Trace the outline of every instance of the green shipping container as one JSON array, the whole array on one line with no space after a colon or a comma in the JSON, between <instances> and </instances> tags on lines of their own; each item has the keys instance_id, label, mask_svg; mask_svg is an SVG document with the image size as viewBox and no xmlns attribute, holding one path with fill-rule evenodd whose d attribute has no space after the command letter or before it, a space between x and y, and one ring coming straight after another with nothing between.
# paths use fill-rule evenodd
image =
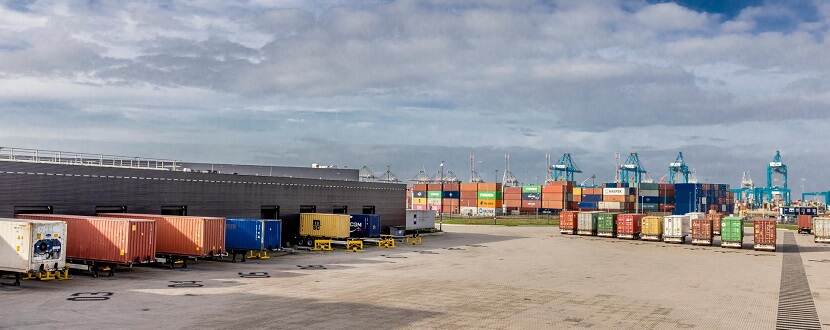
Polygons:
<instances>
[{"instance_id":1,"label":"green shipping container","mask_svg":"<svg viewBox=\"0 0 830 330\"><path fill-rule=\"evenodd\" d=\"M442 192L440 191L428 191L427 194L427 198L438 198L438 199L442 198Z\"/></svg>"},{"instance_id":2,"label":"green shipping container","mask_svg":"<svg viewBox=\"0 0 830 330\"><path fill-rule=\"evenodd\" d=\"M743 218L735 216L725 216L721 221L721 242L742 243L743 239Z\"/></svg>"},{"instance_id":3,"label":"green shipping container","mask_svg":"<svg viewBox=\"0 0 830 330\"><path fill-rule=\"evenodd\" d=\"M616 233L616 221L617 213L612 213L604 212L598 214L597 221L597 235L607 237L615 237Z\"/></svg>"},{"instance_id":4,"label":"green shipping container","mask_svg":"<svg viewBox=\"0 0 830 330\"><path fill-rule=\"evenodd\" d=\"M526 185L522 187L522 193L540 193L541 191L541 186L537 185Z\"/></svg>"},{"instance_id":5,"label":"green shipping container","mask_svg":"<svg viewBox=\"0 0 830 330\"><path fill-rule=\"evenodd\" d=\"M501 198L501 194L500 192L486 191L479 191L477 196L479 200L496 200Z\"/></svg>"}]
</instances>

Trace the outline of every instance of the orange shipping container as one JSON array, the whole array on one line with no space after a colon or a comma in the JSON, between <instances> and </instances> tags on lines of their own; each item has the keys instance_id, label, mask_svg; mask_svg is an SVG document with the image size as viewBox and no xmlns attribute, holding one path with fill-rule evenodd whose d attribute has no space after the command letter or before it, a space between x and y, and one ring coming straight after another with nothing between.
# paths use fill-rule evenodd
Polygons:
<instances>
[{"instance_id":1,"label":"orange shipping container","mask_svg":"<svg viewBox=\"0 0 830 330\"><path fill-rule=\"evenodd\" d=\"M477 207L477 199L475 198L470 199L468 198L464 198L460 199L460 207Z\"/></svg>"},{"instance_id":2,"label":"orange shipping container","mask_svg":"<svg viewBox=\"0 0 830 330\"><path fill-rule=\"evenodd\" d=\"M498 208L502 207L502 205L501 201L495 200L478 200L478 207L483 208Z\"/></svg>"},{"instance_id":3,"label":"orange shipping container","mask_svg":"<svg viewBox=\"0 0 830 330\"><path fill-rule=\"evenodd\" d=\"M155 222L150 220L109 218L85 216L50 214L22 214L16 218L35 220L53 220L62 221L67 224L66 258L78 261L91 261L129 266L133 264L151 262L155 262L156 244Z\"/></svg>"},{"instance_id":4,"label":"orange shipping container","mask_svg":"<svg viewBox=\"0 0 830 330\"><path fill-rule=\"evenodd\" d=\"M507 199L505 200L504 201L504 206L508 207L509 208L518 208L522 206L522 201L519 199Z\"/></svg>"},{"instance_id":5,"label":"orange shipping container","mask_svg":"<svg viewBox=\"0 0 830 330\"><path fill-rule=\"evenodd\" d=\"M522 195L521 193L515 194L517 193L505 193L504 196L504 200L522 200Z\"/></svg>"},{"instance_id":6,"label":"orange shipping container","mask_svg":"<svg viewBox=\"0 0 830 330\"><path fill-rule=\"evenodd\" d=\"M460 188L459 183L444 183L443 187L443 191L459 191Z\"/></svg>"},{"instance_id":7,"label":"orange shipping container","mask_svg":"<svg viewBox=\"0 0 830 330\"><path fill-rule=\"evenodd\" d=\"M427 191L442 191L443 187L442 188L442 184L428 184L427 187Z\"/></svg>"},{"instance_id":8,"label":"orange shipping container","mask_svg":"<svg viewBox=\"0 0 830 330\"><path fill-rule=\"evenodd\" d=\"M565 203L564 201L555 201L543 200L542 203L542 208L551 209L564 209Z\"/></svg>"},{"instance_id":9,"label":"orange shipping container","mask_svg":"<svg viewBox=\"0 0 830 330\"><path fill-rule=\"evenodd\" d=\"M582 190L583 195L602 195L603 193L603 188L583 188L583 192Z\"/></svg>"},{"instance_id":10,"label":"orange shipping container","mask_svg":"<svg viewBox=\"0 0 830 330\"><path fill-rule=\"evenodd\" d=\"M573 201L576 202L581 202L582 198L581 197L583 196L579 195L573 195Z\"/></svg>"},{"instance_id":11,"label":"orange shipping container","mask_svg":"<svg viewBox=\"0 0 830 330\"><path fill-rule=\"evenodd\" d=\"M576 234L577 226L578 221L577 220L579 212L575 211L562 211L559 216L560 222L559 226L560 228L560 233L567 234L572 234L570 235Z\"/></svg>"},{"instance_id":12,"label":"orange shipping container","mask_svg":"<svg viewBox=\"0 0 830 330\"><path fill-rule=\"evenodd\" d=\"M476 183L461 183L460 186L460 190L462 193L463 196L463 192L477 192L478 190L478 184Z\"/></svg>"},{"instance_id":13,"label":"orange shipping container","mask_svg":"<svg viewBox=\"0 0 830 330\"><path fill-rule=\"evenodd\" d=\"M557 201L564 201L566 198L566 194L563 192L543 192L542 195L542 200Z\"/></svg>"},{"instance_id":14,"label":"orange shipping container","mask_svg":"<svg viewBox=\"0 0 830 330\"><path fill-rule=\"evenodd\" d=\"M427 184L415 184L413 187L412 191L427 191Z\"/></svg>"},{"instance_id":15,"label":"orange shipping container","mask_svg":"<svg viewBox=\"0 0 830 330\"><path fill-rule=\"evenodd\" d=\"M607 195L603 196L603 201L608 202L626 202L626 195Z\"/></svg>"},{"instance_id":16,"label":"orange shipping container","mask_svg":"<svg viewBox=\"0 0 830 330\"><path fill-rule=\"evenodd\" d=\"M158 254L194 257L204 257L225 254L225 219L218 217L177 216L146 214L110 213L100 215L107 217L154 220L156 221L156 249Z\"/></svg>"},{"instance_id":17,"label":"orange shipping container","mask_svg":"<svg viewBox=\"0 0 830 330\"><path fill-rule=\"evenodd\" d=\"M478 186L478 191L500 191L501 189L501 183L479 183Z\"/></svg>"},{"instance_id":18,"label":"orange shipping container","mask_svg":"<svg viewBox=\"0 0 830 330\"><path fill-rule=\"evenodd\" d=\"M505 187L504 189L504 193L505 195L510 194L517 194L521 195L522 191L522 187Z\"/></svg>"},{"instance_id":19,"label":"orange shipping container","mask_svg":"<svg viewBox=\"0 0 830 330\"><path fill-rule=\"evenodd\" d=\"M463 199L477 199L477 191L463 191L463 189L460 193L460 198Z\"/></svg>"}]
</instances>

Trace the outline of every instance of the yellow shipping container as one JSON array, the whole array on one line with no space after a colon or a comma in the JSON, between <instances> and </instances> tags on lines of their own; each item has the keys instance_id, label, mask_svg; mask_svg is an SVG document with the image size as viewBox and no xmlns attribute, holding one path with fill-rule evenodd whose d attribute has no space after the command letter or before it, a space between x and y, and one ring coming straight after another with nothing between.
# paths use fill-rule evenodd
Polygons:
<instances>
[{"instance_id":1,"label":"yellow shipping container","mask_svg":"<svg viewBox=\"0 0 830 330\"><path fill-rule=\"evenodd\" d=\"M328 238L346 238L350 237L350 216L341 214L304 213L300 214L300 226L299 231L301 236Z\"/></svg>"},{"instance_id":2,"label":"yellow shipping container","mask_svg":"<svg viewBox=\"0 0 830 330\"><path fill-rule=\"evenodd\" d=\"M412 200L412 204L415 205L427 205L427 198L413 198Z\"/></svg>"},{"instance_id":3,"label":"yellow shipping container","mask_svg":"<svg viewBox=\"0 0 830 330\"><path fill-rule=\"evenodd\" d=\"M582 195L582 188L580 187L574 187L572 192L574 196L578 196Z\"/></svg>"},{"instance_id":4,"label":"yellow shipping container","mask_svg":"<svg viewBox=\"0 0 830 330\"><path fill-rule=\"evenodd\" d=\"M646 236L662 236L663 231L662 224L663 226L663 221L662 217L654 216L644 216L641 221L641 235Z\"/></svg>"},{"instance_id":5,"label":"yellow shipping container","mask_svg":"<svg viewBox=\"0 0 830 330\"><path fill-rule=\"evenodd\" d=\"M498 208L502 206L502 205L501 201L497 200L485 200L479 199L477 204L479 208Z\"/></svg>"}]
</instances>

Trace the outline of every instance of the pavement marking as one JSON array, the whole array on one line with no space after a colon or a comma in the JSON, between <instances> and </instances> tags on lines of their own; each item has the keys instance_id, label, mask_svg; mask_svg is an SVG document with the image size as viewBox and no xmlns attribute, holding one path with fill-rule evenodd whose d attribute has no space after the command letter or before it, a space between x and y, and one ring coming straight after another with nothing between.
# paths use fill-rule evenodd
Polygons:
<instances>
[{"instance_id":1,"label":"pavement marking","mask_svg":"<svg viewBox=\"0 0 830 330\"><path fill-rule=\"evenodd\" d=\"M776 325L776 329L822 329L816 309L797 244L792 232L786 232L783 237L783 253L778 307Z\"/></svg>"}]
</instances>

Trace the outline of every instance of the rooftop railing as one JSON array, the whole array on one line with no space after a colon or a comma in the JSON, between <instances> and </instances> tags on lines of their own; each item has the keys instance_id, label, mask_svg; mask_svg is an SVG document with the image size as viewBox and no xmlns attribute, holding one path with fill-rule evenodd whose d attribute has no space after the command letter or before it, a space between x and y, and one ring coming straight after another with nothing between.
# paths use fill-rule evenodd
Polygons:
<instances>
[{"instance_id":1,"label":"rooftop railing","mask_svg":"<svg viewBox=\"0 0 830 330\"><path fill-rule=\"evenodd\" d=\"M101 154L93 154L59 151L6 147L0 147L0 161L39 163L90 166L147 169L157 170L178 171L183 170L180 166L180 162L175 160L157 159Z\"/></svg>"}]
</instances>

